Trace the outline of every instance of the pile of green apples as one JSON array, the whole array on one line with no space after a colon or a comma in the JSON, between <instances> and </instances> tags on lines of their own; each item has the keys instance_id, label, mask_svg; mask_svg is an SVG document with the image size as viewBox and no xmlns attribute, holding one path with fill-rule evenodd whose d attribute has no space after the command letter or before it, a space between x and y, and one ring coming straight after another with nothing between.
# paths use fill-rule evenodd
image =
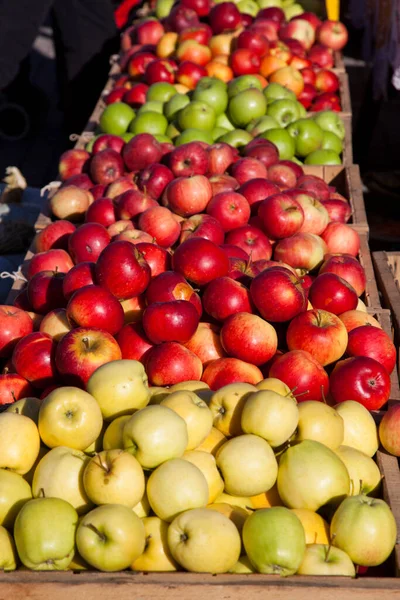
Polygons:
<instances>
[{"instance_id":1,"label":"pile of green apples","mask_svg":"<svg viewBox=\"0 0 400 600\"><path fill-rule=\"evenodd\" d=\"M179 93L174 85L166 82L158 82L151 85L146 94L146 102L136 111L123 102L109 104L100 117L100 132L108 134L120 135L127 141L137 134L146 133L154 135L159 142L172 144L176 146L196 141L212 144L216 142L224 142L236 148L244 147L254 139L267 139L278 148L280 160L291 160L300 164L315 165L333 165L342 164L343 141L345 136L344 123L335 111L323 111L309 115L292 91L277 83L271 83L263 89L260 80L254 75L242 75L226 83L216 78L203 77L192 92ZM91 140L88 147L89 152L95 140Z\"/></svg>"}]
</instances>

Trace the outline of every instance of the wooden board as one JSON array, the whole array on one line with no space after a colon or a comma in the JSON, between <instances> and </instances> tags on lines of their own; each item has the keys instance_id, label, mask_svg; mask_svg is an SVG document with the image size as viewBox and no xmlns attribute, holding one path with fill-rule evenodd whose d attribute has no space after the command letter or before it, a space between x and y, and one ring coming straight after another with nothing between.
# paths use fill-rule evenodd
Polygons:
<instances>
[{"instance_id":1,"label":"wooden board","mask_svg":"<svg viewBox=\"0 0 400 600\"><path fill-rule=\"evenodd\" d=\"M398 349L398 338L394 334L392 322L392 314L390 310L386 309L382 309L374 311L370 309L367 311L374 316L378 321L383 329L391 339L393 339ZM400 371L397 365L391 374L391 391L388 403L389 407L400 402L400 392L399 375ZM399 491L399 498L400 496L400 489Z\"/></svg>"}]
</instances>

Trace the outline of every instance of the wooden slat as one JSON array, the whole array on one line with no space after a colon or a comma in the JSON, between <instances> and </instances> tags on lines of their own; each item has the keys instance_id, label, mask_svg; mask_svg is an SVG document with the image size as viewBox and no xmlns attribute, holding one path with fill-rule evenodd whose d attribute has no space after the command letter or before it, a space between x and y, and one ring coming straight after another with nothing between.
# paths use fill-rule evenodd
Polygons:
<instances>
[{"instance_id":1,"label":"wooden slat","mask_svg":"<svg viewBox=\"0 0 400 600\"><path fill-rule=\"evenodd\" d=\"M365 233L359 233L360 239L360 245L359 260L365 271L366 277L366 283L365 302L368 307L379 309L381 308L380 298L374 272L371 255L368 243L368 235Z\"/></svg>"},{"instance_id":2,"label":"wooden slat","mask_svg":"<svg viewBox=\"0 0 400 600\"><path fill-rule=\"evenodd\" d=\"M345 67L343 57L343 55L341 51L335 51L334 54L334 66L335 70L341 71L343 72L345 71Z\"/></svg>"},{"instance_id":3,"label":"wooden slat","mask_svg":"<svg viewBox=\"0 0 400 600\"><path fill-rule=\"evenodd\" d=\"M369 310L368 312L374 316L378 321L383 329L391 339L394 339L395 344L398 349L398 338L395 337L392 325L391 311L387 309L382 309L375 312ZM389 400L388 405L389 407L394 404L398 404L400 402L400 398L399 371L397 365L390 375L391 379L391 391ZM400 495L400 489L399 492Z\"/></svg>"},{"instance_id":4,"label":"wooden slat","mask_svg":"<svg viewBox=\"0 0 400 600\"><path fill-rule=\"evenodd\" d=\"M396 577L400 577L400 564L399 560L400 552L400 475L398 458L391 455L382 449L383 450L378 450L376 457L378 465L383 476L383 496L385 500L390 506L396 521L397 527L397 537L395 553Z\"/></svg>"}]
</instances>

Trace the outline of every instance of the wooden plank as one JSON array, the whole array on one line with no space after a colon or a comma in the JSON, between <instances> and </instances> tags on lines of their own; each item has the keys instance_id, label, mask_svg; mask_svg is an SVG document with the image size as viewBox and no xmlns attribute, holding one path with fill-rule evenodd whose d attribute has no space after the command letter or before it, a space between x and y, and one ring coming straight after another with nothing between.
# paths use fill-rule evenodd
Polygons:
<instances>
[{"instance_id":1,"label":"wooden plank","mask_svg":"<svg viewBox=\"0 0 400 600\"><path fill-rule=\"evenodd\" d=\"M340 97L341 109L340 116L345 117L352 117L352 108L351 103L349 83L348 76L346 72L338 72L339 84L339 93Z\"/></svg>"},{"instance_id":2,"label":"wooden plank","mask_svg":"<svg viewBox=\"0 0 400 600\"><path fill-rule=\"evenodd\" d=\"M374 272L371 255L368 243L368 235L365 233L359 233L360 243L359 260L365 271L366 277L366 283L365 302L367 307L379 309L381 308L380 298Z\"/></svg>"},{"instance_id":3,"label":"wooden plank","mask_svg":"<svg viewBox=\"0 0 400 600\"><path fill-rule=\"evenodd\" d=\"M334 54L334 66L335 70L344 72L345 71L345 67L343 57L343 55L341 51L335 51Z\"/></svg>"},{"instance_id":4,"label":"wooden plank","mask_svg":"<svg viewBox=\"0 0 400 600\"><path fill-rule=\"evenodd\" d=\"M387 334L390 338L394 340L396 346L398 349L398 338L394 337L394 333L392 325L391 311L387 309L382 309L377 311L374 315L380 324L382 328ZM399 370L397 365L390 375L391 379L391 389L390 398L388 404L389 407L400 402L400 397ZM400 495L400 489L399 492Z\"/></svg>"},{"instance_id":5,"label":"wooden plank","mask_svg":"<svg viewBox=\"0 0 400 600\"><path fill-rule=\"evenodd\" d=\"M390 506L396 521L397 527L397 536L395 553L396 577L400 577L400 498L400 475L398 458L389 454L386 451L379 449L376 456L377 463L383 476L382 482L383 486L383 496L385 500Z\"/></svg>"}]
</instances>

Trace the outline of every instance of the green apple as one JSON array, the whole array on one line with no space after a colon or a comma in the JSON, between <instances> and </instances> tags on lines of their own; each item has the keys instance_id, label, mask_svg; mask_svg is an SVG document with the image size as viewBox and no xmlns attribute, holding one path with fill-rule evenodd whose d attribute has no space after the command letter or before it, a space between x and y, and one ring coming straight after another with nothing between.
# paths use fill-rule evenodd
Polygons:
<instances>
[{"instance_id":1,"label":"green apple","mask_svg":"<svg viewBox=\"0 0 400 600\"><path fill-rule=\"evenodd\" d=\"M280 0L258 0L258 4L261 9L263 8L274 7L281 7L282 5L282 1Z\"/></svg>"},{"instance_id":2,"label":"green apple","mask_svg":"<svg viewBox=\"0 0 400 600\"><path fill-rule=\"evenodd\" d=\"M283 99L287 99L291 100L295 103L297 101L296 96L294 92L286 88L282 85L278 83L272 82L267 85L263 92L268 104L276 100Z\"/></svg>"},{"instance_id":3,"label":"green apple","mask_svg":"<svg viewBox=\"0 0 400 600\"><path fill-rule=\"evenodd\" d=\"M145 548L145 529L142 521L130 508L117 504L107 504L96 508L83 517L79 524L76 534L76 542L79 553L84 560L93 567L106 572L120 571L130 567L133 563L143 552Z\"/></svg>"},{"instance_id":4,"label":"green apple","mask_svg":"<svg viewBox=\"0 0 400 600\"><path fill-rule=\"evenodd\" d=\"M160 143L168 143L172 144L173 143L172 139L167 136L168 135L157 134L153 137Z\"/></svg>"},{"instance_id":5,"label":"green apple","mask_svg":"<svg viewBox=\"0 0 400 600\"><path fill-rule=\"evenodd\" d=\"M296 102L298 108L299 114L299 118L306 118L307 116L307 111L301 102Z\"/></svg>"},{"instance_id":6,"label":"green apple","mask_svg":"<svg viewBox=\"0 0 400 600\"><path fill-rule=\"evenodd\" d=\"M169 16L169 15L174 4L175 0L156 0L155 14L158 19L163 19Z\"/></svg>"},{"instance_id":7,"label":"green apple","mask_svg":"<svg viewBox=\"0 0 400 600\"><path fill-rule=\"evenodd\" d=\"M0 526L0 571L6 572L15 570L17 566L18 559L14 541L11 535L4 527Z\"/></svg>"},{"instance_id":8,"label":"green apple","mask_svg":"<svg viewBox=\"0 0 400 600\"><path fill-rule=\"evenodd\" d=\"M182 109L190 103L190 99L188 95L184 94L175 94L165 103L163 108L164 114L169 122L176 118L180 110Z\"/></svg>"},{"instance_id":9,"label":"green apple","mask_svg":"<svg viewBox=\"0 0 400 600\"><path fill-rule=\"evenodd\" d=\"M160 114L163 114L163 103L158 101L148 101L140 107L137 112L137 116L143 114L147 112L156 112Z\"/></svg>"},{"instance_id":10,"label":"green apple","mask_svg":"<svg viewBox=\"0 0 400 600\"><path fill-rule=\"evenodd\" d=\"M383 500L373 498L363 495L359 495L346 498L336 511L331 521L330 532L333 545L339 548L348 554L353 563L363 566L377 566L384 562L390 555L396 543L397 533L396 521L390 508Z\"/></svg>"},{"instance_id":11,"label":"green apple","mask_svg":"<svg viewBox=\"0 0 400 600\"><path fill-rule=\"evenodd\" d=\"M216 127L221 127L227 130L228 131L233 131L235 128L233 124L231 122L226 114L227 113L221 113L223 114L217 116L216 123Z\"/></svg>"},{"instance_id":12,"label":"green apple","mask_svg":"<svg viewBox=\"0 0 400 600\"><path fill-rule=\"evenodd\" d=\"M254 75L249 74L245 75L242 75L231 80L228 85L228 94L229 98L233 98L235 96L239 93L251 89L257 89L261 92L263 90L262 85L259 79Z\"/></svg>"},{"instance_id":13,"label":"green apple","mask_svg":"<svg viewBox=\"0 0 400 600\"><path fill-rule=\"evenodd\" d=\"M168 102L173 96L177 94L176 88L171 84L167 82L156 82L149 87L146 94L146 101L156 101L162 103Z\"/></svg>"},{"instance_id":14,"label":"green apple","mask_svg":"<svg viewBox=\"0 0 400 600\"><path fill-rule=\"evenodd\" d=\"M176 126L175 122L170 122L167 128L166 132L165 136L166 135L171 139L173 140L178 137L181 133L179 129Z\"/></svg>"},{"instance_id":15,"label":"green apple","mask_svg":"<svg viewBox=\"0 0 400 600\"><path fill-rule=\"evenodd\" d=\"M136 135L130 132L126 132L120 136L125 142L126 143L127 143Z\"/></svg>"},{"instance_id":16,"label":"green apple","mask_svg":"<svg viewBox=\"0 0 400 600\"><path fill-rule=\"evenodd\" d=\"M100 118L100 127L102 132L115 135L121 135L125 133L135 116L135 112L129 105L122 102L117 102L109 105L105 108Z\"/></svg>"},{"instance_id":17,"label":"green apple","mask_svg":"<svg viewBox=\"0 0 400 600\"><path fill-rule=\"evenodd\" d=\"M240 92L230 99L228 107L228 117L236 127L246 127L252 119L256 119L266 114L267 103L265 97L261 91L257 89L248 89Z\"/></svg>"},{"instance_id":18,"label":"green apple","mask_svg":"<svg viewBox=\"0 0 400 600\"><path fill-rule=\"evenodd\" d=\"M277 128L268 130L266 132L262 133L260 137L264 138L270 141L275 144L278 150L280 159L285 160L291 159L295 153L295 144L294 140L288 132L288 131L284 129Z\"/></svg>"},{"instance_id":19,"label":"green apple","mask_svg":"<svg viewBox=\"0 0 400 600\"><path fill-rule=\"evenodd\" d=\"M251 133L253 137L256 137L270 129L274 129L279 128L279 124L276 119L269 115L266 115L252 121L247 125L246 130Z\"/></svg>"},{"instance_id":20,"label":"green apple","mask_svg":"<svg viewBox=\"0 0 400 600\"><path fill-rule=\"evenodd\" d=\"M85 149L86 151L91 153L93 149L93 146L97 138L100 137L101 133L100 135L93 135L90 139L85 146Z\"/></svg>"},{"instance_id":21,"label":"green apple","mask_svg":"<svg viewBox=\"0 0 400 600\"><path fill-rule=\"evenodd\" d=\"M200 80L195 89L192 96L193 100L205 103L214 109L216 116L223 114L226 110L228 103L227 87L225 83L215 78L205 77Z\"/></svg>"},{"instance_id":22,"label":"green apple","mask_svg":"<svg viewBox=\"0 0 400 600\"><path fill-rule=\"evenodd\" d=\"M281 100L276 100L269 104L267 110L267 115L272 117L278 122L278 126L285 127L297 120L299 117L299 113L297 103L292 100L288 99L279 99Z\"/></svg>"},{"instance_id":23,"label":"green apple","mask_svg":"<svg viewBox=\"0 0 400 600\"><path fill-rule=\"evenodd\" d=\"M160 134L165 134L168 126L168 122L165 116L158 112L150 111L137 115L131 123L128 130L136 135L142 133L148 133L153 135Z\"/></svg>"},{"instance_id":24,"label":"green apple","mask_svg":"<svg viewBox=\"0 0 400 600\"><path fill-rule=\"evenodd\" d=\"M252 135L243 129L235 129L230 131L218 139L219 142L223 142L228 144L236 148L244 147L253 139Z\"/></svg>"},{"instance_id":25,"label":"green apple","mask_svg":"<svg viewBox=\"0 0 400 600\"><path fill-rule=\"evenodd\" d=\"M195 128L204 131L210 131L215 127L216 115L214 109L204 102L197 101L193 100L179 112L177 119L179 128L183 130Z\"/></svg>"},{"instance_id":26,"label":"green apple","mask_svg":"<svg viewBox=\"0 0 400 600\"><path fill-rule=\"evenodd\" d=\"M351 495L365 494L369 495L376 496L380 488L382 478L378 466L374 460L359 450L343 445L341 445L334 451L344 463L349 473L351 482Z\"/></svg>"},{"instance_id":27,"label":"green apple","mask_svg":"<svg viewBox=\"0 0 400 600\"><path fill-rule=\"evenodd\" d=\"M42 403L42 400L32 397L28 397L17 401L13 403L7 408L6 412L11 412L23 415L33 420L36 425L38 424L39 410Z\"/></svg>"},{"instance_id":28,"label":"green apple","mask_svg":"<svg viewBox=\"0 0 400 600\"><path fill-rule=\"evenodd\" d=\"M313 118L316 123L320 126L322 130L331 132L338 136L340 140L344 141L345 133L345 127L343 122L339 115L335 111L327 110L318 112Z\"/></svg>"},{"instance_id":29,"label":"green apple","mask_svg":"<svg viewBox=\"0 0 400 600\"><path fill-rule=\"evenodd\" d=\"M303 14L304 10L302 6L296 3L289 6L283 7L283 8L285 15L286 20L289 21L294 17Z\"/></svg>"},{"instance_id":30,"label":"green apple","mask_svg":"<svg viewBox=\"0 0 400 600\"><path fill-rule=\"evenodd\" d=\"M255 573L255 569L246 555L242 555L244 556L240 556L238 561L237 562L234 566L234 567L229 570L229 573L240 574L248 574Z\"/></svg>"},{"instance_id":31,"label":"green apple","mask_svg":"<svg viewBox=\"0 0 400 600\"><path fill-rule=\"evenodd\" d=\"M340 403L333 408L340 414L344 422L344 437L343 444L359 450L368 456L373 457L378 449L379 445L378 433L376 424L370 412L362 405L358 402L350 400Z\"/></svg>"},{"instance_id":32,"label":"green apple","mask_svg":"<svg viewBox=\"0 0 400 600\"><path fill-rule=\"evenodd\" d=\"M343 551L338 548L324 544L308 544L306 549L302 563L296 574L304 575L317 576L321 575L328 576L343 576L356 577L355 567L349 556Z\"/></svg>"},{"instance_id":33,"label":"green apple","mask_svg":"<svg viewBox=\"0 0 400 600\"><path fill-rule=\"evenodd\" d=\"M211 133L213 141L215 142L216 141L223 136L229 132L228 130L222 127L215 127Z\"/></svg>"},{"instance_id":34,"label":"green apple","mask_svg":"<svg viewBox=\"0 0 400 600\"><path fill-rule=\"evenodd\" d=\"M32 498L32 494L30 486L21 475L5 469L0 469L0 524L8 528L12 528L16 517L20 509L26 502Z\"/></svg>"},{"instance_id":35,"label":"green apple","mask_svg":"<svg viewBox=\"0 0 400 600\"><path fill-rule=\"evenodd\" d=\"M341 165L342 161L340 157L337 153L332 150L324 150L320 149L310 153L305 159L304 164L309 165Z\"/></svg>"},{"instance_id":36,"label":"green apple","mask_svg":"<svg viewBox=\"0 0 400 600\"><path fill-rule=\"evenodd\" d=\"M77 511L67 502L58 498L48 498L44 497L28 501L21 509L16 519L14 527L14 538L20 561L28 568L34 570L62 570L67 569L72 560L75 553L75 537L78 520Z\"/></svg>"},{"instance_id":37,"label":"green apple","mask_svg":"<svg viewBox=\"0 0 400 600\"><path fill-rule=\"evenodd\" d=\"M319 149L321 146L323 138L323 130L311 119L299 119L289 125L287 129L289 135L293 138L295 145L295 155L302 157L308 156L312 152Z\"/></svg>"},{"instance_id":38,"label":"green apple","mask_svg":"<svg viewBox=\"0 0 400 600\"><path fill-rule=\"evenodd\" d=\"M281 455L277 482L278 486L278 492L284 504L290 508L306 508L316 511L323 506L332 503L337 503L350 493L350 478L345 465L331 449L317 441L305 440L289 448Z\"/></svg>"},{"instance_id":39,"label":"green apple","mask_svg":"<svg viewBox=\"0 0 400 600\"><path fill-rule=\"evenodd\" d=\"M343 151L343 145L341 139L335 134L329 131L323 131L323 138L321 148L323 150L330 150L336 152L339 156Z\"/></svg>"},{"instance_id":40,"label":"green apple","mask_svg":"<svg viewBox=\"0 0 400 600\"><path fill-rule=\"evenodd\" d=\"M274 507L258 510L249 516L244 525L242 535L246 553L250 561L259 573L270 574L278 574L282 576L287 576L295 574L302 563L306 548L304 529L298 517L288 509L283 507Z\"/></svg>"},{"instance_id":41,"label":"green apple","mask_svg":"<svg viewBox=\"0 0 400 600\"><path fill-rule=\"evenodd\" d=\"M210 145L213 144L213 139L211 131L207 131L191 128L184 130L178 137L174 138L174 142L175 146L179 146L187 143L197 141L201 141L206 143Z\"/></svg>"},{"instance_id":42,"label":"green apple","mask_svg":"<svg viewBox=\"0 0 400 600\"><path fill-rule=\"evenodd\" d=\"M237 4L238 10L242 13L248 14L254 17L256 17L256 16L259 11L259 7L257 3L253 0L242 0Z\"/></svg>"}]
</instances>

